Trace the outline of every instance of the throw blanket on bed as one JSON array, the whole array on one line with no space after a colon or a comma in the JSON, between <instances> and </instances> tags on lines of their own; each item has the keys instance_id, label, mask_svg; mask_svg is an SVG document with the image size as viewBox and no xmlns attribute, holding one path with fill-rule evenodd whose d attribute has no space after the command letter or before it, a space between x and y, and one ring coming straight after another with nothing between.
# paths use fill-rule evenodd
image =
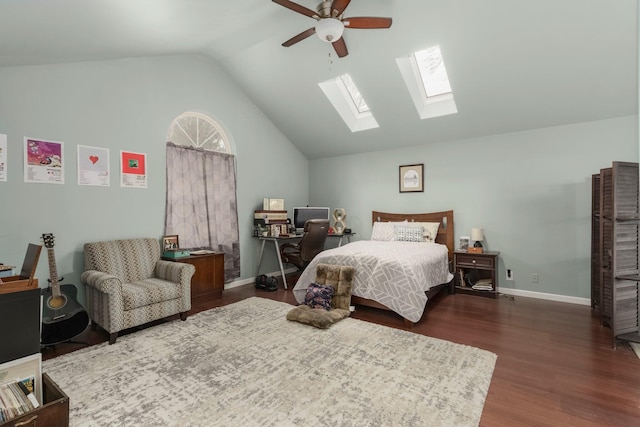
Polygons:
<instances>
[{"instance_id":1,"label":"throw blanket on bed","mask_svg":"<svg viewBox=\"0 0 640 427\"><path fill-rule=\"evenodd\" d=\"M448 251L445 245L423 242L377 241L356 241L340 247L323 251L315 257L301 275L293 290L295 298L299 303L303 303L308 285L315 280L316 264L321 263L352 266L356 268L352 294L357 296L377 301L412 322L420 321L427 302L426 291L432 287L449 282L453 277L448 268Z\"/></svg>"}]
</instances>

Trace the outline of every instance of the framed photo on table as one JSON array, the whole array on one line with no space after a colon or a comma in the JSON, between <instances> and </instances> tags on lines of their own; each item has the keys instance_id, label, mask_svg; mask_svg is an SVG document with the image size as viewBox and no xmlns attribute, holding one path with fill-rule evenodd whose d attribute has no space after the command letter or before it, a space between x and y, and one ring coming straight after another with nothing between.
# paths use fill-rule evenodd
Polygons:
<instances>
[{"instance_id":1,"label":"framed photo on table","mask_svg":"<svg viewBox=\"0 0 640 427\"><path fill-rule=\"evenodd\" d=\"M469 246L470 238L469 236L460 236L459 241L459 251L464 251L464 252L468 251Z\"/></svg>"},{"instance_id":2,"label":"framed photo on table","mask_svg":"<svg viewBox=\"0 0 640 427\"><path fill-rule=\"evenodd\" d=\"M414 164L412 165L401 165L399 168L399 189L400 193L411 192L423 192L424 190L423 164Z\"/></svg>"},{"instance_id":3,"label":"framed photo on table","mask_svg":"<svg viewBox=\"0 0 640 427\"><path fill-rule=\"evenodd\" d=\"M177 249L179 248L179 244L178 235L166 235L168 236L163 236L162 243L163 252L164 251L168 251L173 249Z\"/></svg>"}]
</instances>

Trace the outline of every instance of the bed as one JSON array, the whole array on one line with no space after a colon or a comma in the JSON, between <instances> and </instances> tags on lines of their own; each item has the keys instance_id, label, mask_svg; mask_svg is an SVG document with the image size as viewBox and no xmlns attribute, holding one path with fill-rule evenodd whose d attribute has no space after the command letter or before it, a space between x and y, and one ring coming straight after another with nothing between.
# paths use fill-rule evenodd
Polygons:
<instances>
[{"instance_id":1,"label":"bed","mask_svg":"<svg viewBox=\"0 0 640 427\"><path fill-rule=\"evenodd\" d=\"M355 241L334 249L325 250L315 257L300 276L293 290L294 296L299 303L303 303L308 285L314 281L316 266L320 263L352 266L356 268L352 296L352 304L369 306L393 311L403 317L406 325L411 326L422 318L428 299L441 291L450 287L453 278L449 262L453 259L454 241L453 211L415 214L401 214L372 211L372 240ZM379 230L392 230L396 233L407 230L416 229L417 223L428 224L438 223L436 237L429 236L433 242L399 241L391 240L395 236L385 236Z\"/></svg>"}]
</instances>

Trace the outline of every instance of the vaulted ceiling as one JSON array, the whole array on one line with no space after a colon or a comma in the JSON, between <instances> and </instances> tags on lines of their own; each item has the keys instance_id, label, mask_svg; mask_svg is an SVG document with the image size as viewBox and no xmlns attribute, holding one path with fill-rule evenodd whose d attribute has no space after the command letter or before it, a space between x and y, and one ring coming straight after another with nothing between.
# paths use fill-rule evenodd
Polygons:
<instances>
[{"instance_id":1,"label":"vaulted ceiling","mask_svg":"<svg viewBox=\"0 0 640 427\"><path fill-rule=\"evenodd\" d=\"M191 53L202 53L216 60L287 137L310 159L468 138L637 114L638 108L638 13L636 0L351 0L344 16L380 16L393 18L392 28L381 30L346 29L344 36L350 55L339 59L331 45L312 36L286 49L280 44L315 24L314 20L267 0L0 0L0 67ZM396 65L396 59L435 45L440 45L459 113L421 121ZM349 72L381 127L352 134L318 87L319 82ZM319 0L298 0L299 5L315 10Z\"/></svg>"}]
</instances>

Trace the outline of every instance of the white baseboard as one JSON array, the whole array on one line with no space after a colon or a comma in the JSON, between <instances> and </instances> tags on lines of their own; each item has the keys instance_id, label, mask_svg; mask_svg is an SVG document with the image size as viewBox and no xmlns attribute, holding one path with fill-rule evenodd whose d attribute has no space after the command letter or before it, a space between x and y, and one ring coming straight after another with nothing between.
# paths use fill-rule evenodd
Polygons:
<instances>
[{"instance_id":1,"label":"white baseboard","mask_svg":"<svg viewBox=\"0 0 640 427\"><path fill-rule=\"evenodd\" d=\"M538 292L508 288L499 287L498 291L503 294L517 296L547 300L582 305L591 305L590 299L586 298L575 297L562 295Z\"/></svg>"}]
</instances>

